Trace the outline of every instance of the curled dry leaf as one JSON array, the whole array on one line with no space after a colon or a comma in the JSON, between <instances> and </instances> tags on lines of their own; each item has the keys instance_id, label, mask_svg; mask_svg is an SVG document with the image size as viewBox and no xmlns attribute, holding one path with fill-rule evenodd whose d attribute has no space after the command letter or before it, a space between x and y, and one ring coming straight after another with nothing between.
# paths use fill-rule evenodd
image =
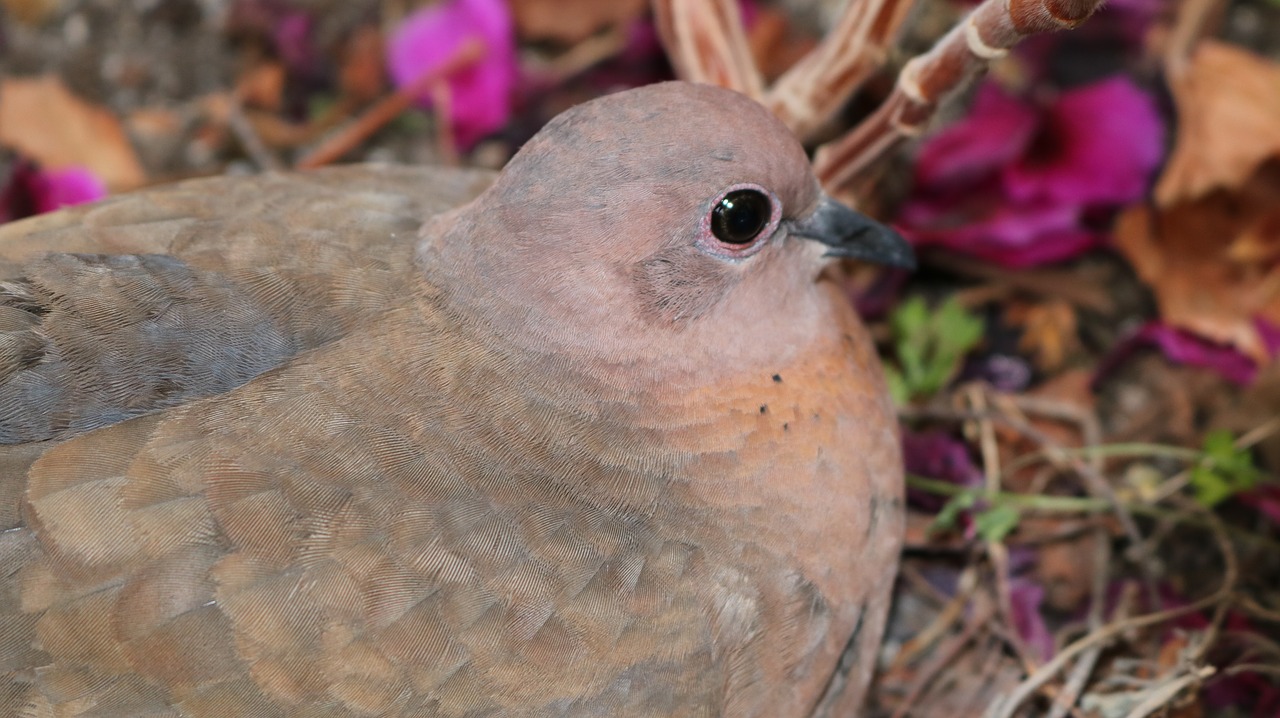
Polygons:
<instances>
[{"instance_id":1,"label":"curled dry leaf","mask_svg":"<svg viewBox=\"0 0 1280 718\"><path fill-rule=\"evenodd\" d=\"M1182 200L1194 200L1217 188L1235 188L1244 184L1267 159L1280 157L1280 66L1241 49L1221 42L1204 40L1196 49L1189 63L1172 73L1168 79L1177 106L1179 129L1176 145L1155 191L1156 203L1163 208Z\"/></svg>"},{"instance_id":2,"label":"curled dry leaf","mask_svg":"<svg viewBox=\"0 0 1280 718\"><path fill-rule=\"evenodd\" d=\"M47 169L59 169L71 166L83 166L102 179L112 191L118 191L137 187L145 181L145 173L117 117L106 108L91 104L74 96L57 76L50 75L36 78L8 78L0 81L0 143L28 156Z\"/></svg>"},{"instance_id":3,"label":"curled dry leaf","mask_svg":"<svg viewBox=\"0 0 1280 718\"><path fill-rule=\"evenodd\" d=\"M1075 310L1069 302L1059 297L1036 303L1013 301L1008 304L1005 313L1006 322L1022 327L1023 332L1018 345L1020 350L1034 357L1036 365L1041 371L1050 372L1060 369L1071 354L1079 349L1077 321Z\"/></svg>"},{"instance_id":4,"label":"curled dry leaf","mask_svg":"<svg viewBox=\"0 0 1280 718\"><path fill-rule=\"evenodd\" d=\"M1164 322L1236 348L1262 365L1273 358L1260 329L1258 320L1280 325L1280 232L1280 162L1270 162L1237 190L1216 189L1200 199L1179 202L1166 208L1134 207L1122 214L1116 225L1115 241L1145 283L1153 289Z\"/></svg>"}]
</instances>

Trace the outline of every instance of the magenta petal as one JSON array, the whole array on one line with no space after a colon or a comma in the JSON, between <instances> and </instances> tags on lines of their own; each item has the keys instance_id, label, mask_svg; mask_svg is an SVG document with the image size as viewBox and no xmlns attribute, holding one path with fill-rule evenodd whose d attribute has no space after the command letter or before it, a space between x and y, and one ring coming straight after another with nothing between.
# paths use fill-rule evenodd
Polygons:
<instances>
[{"instance_id":1,"label":"magenta petal","mask_svg":"<svg viewBox=\"0 0 1280 718\"><path fill-rule=\"evenodd\" d=\"M1237 498L1243 503L1253 508L1277 527L1280 527L1280 485L1270 484L1255 488L1247 492L1239 494Z\"/></svg>"},{"instance_id":2,"label":"magenta petal","mask_svg":"<svg viewBox=\"0 0 1280 718\"><path fill-rule=\"evenodd\" d=\"M1230 381L1242 385L1250 384L1257 373L1257 367L1251 359L1232 347L1214 343L1189 332L1162 324L1152 323L1140 330L1140 338L1155 344L1172 361L1213 369Z\"/></svg>"},{"instance_id":3,"label":"magenta petal","mask_svg":"<svg viewBox=\"0 0 1280 718\"><path fill-rule=\"evenodd\" d=\"M980 486L983 479L982 471L974 464L964 443L940 431L917 432L903 431L902 446L905 468L908 473L949 482L957 485L971 488ZM909 488L907 494L911 504L927 511L938 511L946 501L937 495Z\"/></svg>"},{"instance_id":4,"label":"magenta petal","mask_svg":"<svg viewBox=\"0 0 1280 718\"><path fill-rule=\"evenodd\" d=\"M919 200L905 204L900 217L901 233L918 246L939 246L1009 267L1020 268L1069 259L1100 244L1103 237L1080 227L1080 208L1074 205L1039 202L1020 204L1010 202L990 208L985 215L964 218L959 222L949 220L946 214L950 208L941 203Z\"/></svg>"},{"instance_id":5,"label":"magenta petal","mask_svg":"<svg viewBox=\"0 0 1280 718\"><path fill-rule=\"evenodd\" d=\"M1262 317L1254 317L1254 325L1269 356L1273 359L1280 358L1280 325L1273 323Z\"/></svg>"},{"instance_id":6,"label":"magenta petal","mask_svg":"<svg viewBox=\"0 0 1280 718\"><path fill-rule=\"evenodd\" d=\"M98 200L106 196L107 190L103 181L90 170L80 167L68 167L64 169L40 172L34 177L33 189L35 210L40 213L52 211L64 207Z\"/></svg>"},{"instance_id":7,"label":"magenta petal","mask_svg":"<svg viewBox=\"0 0 1280 718\"><path fill-rule=\"evenodd\" d=\"M1064 93L1049 110L1030 152L1019 161L1008 166L1004 173L1004 184L1009 197L1019 201L1037 198L1077 204L1123 204L1139 200L1146 190L1151 175L1161 160L1164 143L1164 130L1153 98L1126 78L1118 77Z\"/></svg>"},{"instance_id":8,"label":"magenta petal","mask_svg":"<svg viewBox=\"0 0 1280 718\"><path fill-rule=\"evenodd\" d=\"M1029 579L1017 577L1010 579L1010 601L1014 626L1021 639L1036 654L1040 661L1047 661L1053 657L1055 648L1052 635L1039 610L1044 597L1044 588Z\"/></svg>"},{"instance_id":9,"label":"magenta petal","mask_svg":"<svg viewBox=\"0 0 1280 718\"><path fill-rule=\"evenodd\" d=\"M926 191L959 185L995 172L1021 155L1029 143L1038 122L1035 109L1008 95L996 83L988 82L981 87L968 116L938 133L924 144L916 157L916 185Z\"/></svg>"},{"instance_id":10,"label":"magenta petal","mask_svg":"<svg viewBox=\"0 0 1280 718\"><path fill-rule=\"evenodd\" d=\"M510 116L512 94L516 83L517 69L513 20L504 0L449 0L413 13L397 28L388 45L387 60L391 76L398 87L405 87L427 73L438 68L456 55L464 41L474 37L485 44L486 54L478 63L449 77L448 83L451 91L451 119L458 144L467 149L485 135L504 126ZM430 97L424 94L420 103L430 107Z\"/></svg>"},{"instance_id":11,"label":"magenta petal","mask_svg":"<svg viewBox=\"0 0 1280 718\"><path fill-rule=\"evenodd\" d=\"M1242 386L1250 384L1256 375L1258 367L1250 358L1231 347L1215 343L1184 330L1158 322L1152 322L1145 325L1117 345L1100 364L1093 380L1095 385L1118 366L1139 347L1146 345L1155 345L1172 362L1208 368L1216 371L1231 382Z\"/></svg>"}]
</instances>

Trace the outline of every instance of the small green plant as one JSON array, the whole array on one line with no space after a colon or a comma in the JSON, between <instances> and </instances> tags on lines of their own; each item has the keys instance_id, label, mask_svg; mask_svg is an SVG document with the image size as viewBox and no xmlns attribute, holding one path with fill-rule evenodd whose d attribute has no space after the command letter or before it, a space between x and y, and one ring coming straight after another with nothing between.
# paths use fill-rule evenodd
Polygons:
<instances>
[{"instance_id":1,"label":"small green plant","mask_svg":"<svg viewBox=\"0 0 1280 718\"><path fill-rule=\"evenodd\" d=\"M1217 430L1207 434L1202 448L1203 457L1198 464L1191 469L1190 480L1197 501L1203 506L1211 508L1234 495L1252 488L1257 484L1261 474L1248 450L1237 448L1230 432L1226 430Z\"/></svg>"},{"instance_id":2,"label":"small green plant","mask_svg":"<svg viewBox=\"0 0 1280 718\"><path fill-rule=\"evenodd\" d=\"M1017 527L1021 515L1018 508L998 500L991 505L976 512L973 517L973 525L976 532L984 541L999 542ZM946 531L956 527L961 512L973 509L984 495L981 489L965 489L951 497L935 517L929 529L931 533Z\"/></svg>"},{"instance_id":3,"label":"small green plant","mask_svg":"<svg viewBox=\"0 0 1280 718\"><path fill-rule=\"evenodd\" d=\"M933 311L928 307L923 297L914 296L896 309L890 317L898 366L886 366L886 376L891 393L898 404L905 404L915 397L930 396L943 388L954 377L965 354L975 347L983 336L984 326L983 320L966 309L952 296Z\"/></svg>"}]
</instances>

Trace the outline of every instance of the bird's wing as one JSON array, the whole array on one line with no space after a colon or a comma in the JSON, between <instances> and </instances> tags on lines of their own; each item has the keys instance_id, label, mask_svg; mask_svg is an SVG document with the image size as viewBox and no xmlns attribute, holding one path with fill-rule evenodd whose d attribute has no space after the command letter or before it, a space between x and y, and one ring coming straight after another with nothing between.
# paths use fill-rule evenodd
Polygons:
<instances>
[{"instance_id":1,"label":"bird's wing","mask_svg":"<svg viewBox=\"0 0 1280 718\"><path fill-rule=\"evenodd\" d=\"M712 665L710 615L698 597L711 580L695 546L679 535L662 536L649 516L632 508L659 500L669 462L630 430L604 431L594 402L555 406L563 377L493 370L511 358L411 303L340 340L303 354L229 392L106 427L46 448L32 443L0 449L0 715L90 715L110 718L144 715L277 716L675 715L677 705L706 705L724 686ZM678 679L690 671L710 676L705 682Z\"/></svg>"},{"instance_id":2,"label":"bird's wing","mask_svg":"<svg viewBox=\"0 0 1280 718\"><path fill-rule=\"evenodd\" d=\"M232 388L302 351L326 343L369 321L405 292L411 274L413 241L422 219L469 200L491 181L488 172L365 166L335 169L304 175L211 178L141 192L0 227L0 445L56 439Z\"/></svg>"}]
</instances>

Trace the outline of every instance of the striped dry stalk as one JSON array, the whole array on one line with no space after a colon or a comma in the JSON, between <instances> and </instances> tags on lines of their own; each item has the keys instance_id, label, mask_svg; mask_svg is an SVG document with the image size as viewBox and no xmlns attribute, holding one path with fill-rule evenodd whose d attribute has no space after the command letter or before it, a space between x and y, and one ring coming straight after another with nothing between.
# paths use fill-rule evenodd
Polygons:
<instances>
[{"instance_id":1,"label":"striped dry stalk","mask_svg":"<svg viewBox=\"0 0 1280 718\"><path fill-rule=\"evenodd\" d=\"M850 0L833 33L767 90L763 89L759 71L751 57L735 0L653 0L660 35L678 74L684 79L723 85L763 101L804 141L840 109L881 63L911 5L911 0ZM815 170L829 192L852 185L879 160L908 139L921 133L942 101L965 86L1025 36L1076 27L1102 5L1102 0L985 0L937 42L930 51L907 62L900 74L895 89L878 109L842 137L817 148Z\"/></svg>"}]
</instances>

